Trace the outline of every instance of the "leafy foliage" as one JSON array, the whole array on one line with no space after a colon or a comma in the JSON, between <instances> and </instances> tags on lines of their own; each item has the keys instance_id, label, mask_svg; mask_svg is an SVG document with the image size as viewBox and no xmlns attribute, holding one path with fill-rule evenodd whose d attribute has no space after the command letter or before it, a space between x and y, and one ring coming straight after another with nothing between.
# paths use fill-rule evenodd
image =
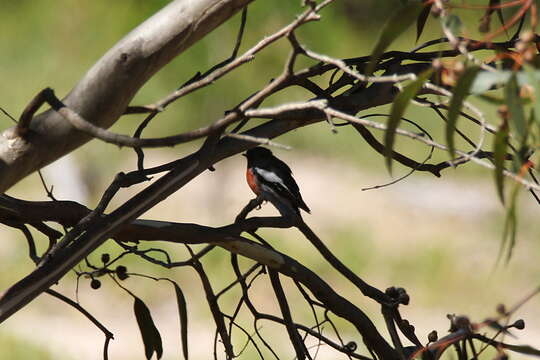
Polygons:
<instances>
[{"instance_id":1,"label":"leafy foliage","mask_svg":"<svg viewBox=\"0 0 540 360\"><path fill-rule=\"evenodd\" d=\"M395 100L393 103L385 134L384 144L385 148L386 165L390 173L391 172L392 156L393 147L396 135L396 131L403 116L412 99L416 96L424 84L429 78L433 72L433 69L428 69L418 76L419 77L409 84L397 95Z\"/></svg>"},{"instance_id":2,"label":"leafy foliage","mask_svg":"<svg viewBox=\"0 0 540 360\"><path fill-rule=\"evenodd\" d=\"M188 267L197 270L198 306L205 305L213 317L214 357L222 350L228 359L239 357L247 347L262 359L268 353L279 359L278 352L292 350L298 359L315 358L322 343L344 357L367 359L354 340L347 342L343 328L355 328L352 338L362 340L371 357L383 360L409 359L418 356L438 358L448 351L456 351L457 358L479 360L476 344L494 347L502 359L506 350L538 355L535 348L502 343L499 335L524 328L524 321L509 324L516 310L540 289L508 310L499 307L494 319L471 320L475 317L449 315L450 333L441 339L432 331L425 346L413 325L399 312L410 303L410 296L403 287L391 286L381 290L370 284L338 257L298 214L269 217L246 217L266 199L265 193L250 201L228 225L216 227L199 224L138 218L222 161L255 146L285 147L273 138L326 121L332 130L354 127L367 147L379 154L391 173L394 160L410 170L407 175L372 189L391 185L420 170L444 179L445 169L475 163L493 172L496 191L504 207L505 219L499 256L509 262L517 243L519 191L524 187L537 203L540 186L536 178L540 132L539 37L534 33L537 5L530 1L486 1L480 25L482 36L471 32L470 20L460 14L471 9L451 1L401 0L402 7L389 12L371 53L342 41L329 47L307 44L310 40L328 35L316 26L334 14L331 1L305 1L286 25L255 22L256 32L245 31L248 10L243 10L236 41L231 40L232 53L215 62L207 59L217 46L197 58L204 59L189 76L174 74L151 104L133 96L147 80L126 89L131 80L146 79L187 45L200 39L238 10L240 1L213 1L212 5L225 7L219 12L202 11L197 19L186 18L184 31L176 34L166 21L144 21L142 36L126 37L89 76L110 72L97 83L97 100L82 107L86 97L58 99L50 88L40 92L25 108L15 126L2 134L9 142L2 159L32 159L37 170L50 160L44 154L62 155L76 147L68 141L85 136L135 150L137 161L130 172L118 172L93 210L75 202L57 200L45 184L50 201L25 201L5 195L0 196L0 222L21 232L28 245L28 255L37 268L0 296L0 322L45 291L55 295L87 317L105 335L104 360L112 333L79 304L49 289L74 267L79 278L90 279L90 287L98 293L106 286L102 278L111 278L134 298L133 311L140 331L147 360L164 354L162 338L147 304L121 285L119 280L146 278L170 281L174 287L183 357L188 360L188 287L180 288L176 280L129 272L116 262L125 255L165 271ZM379 307L385 324L364 313L362 302L352 301L335 286L324 270L316 273L306 265L305 253L282 248L283 244L271 241L267 228L287 229L307 242L328 267L338 273L357 296L358 291ZM175 130L173 135L148 136L144 129L171 104L195 92L203 99L202 88L214 90L212 112L195 112L185 105L181 115L192 120L181 124L189 129L158 127L158 131ZM118 134L94 121L102 116L111 122L126 114L145 115L134 136ZM147 166L148 147L167 147L189 143L198 150L183 146L171 162ZM121 250L114 256L102 254L100 265L94 266L88 256L110 238ZM259 325L263 321L281 327L289 342L268 338ZM68 145L53 149L59 141L48 141L58 128L59 120L77 135L62 138ZM145 188L119 206L110 202L119 191L136 185ZM416 40L430 38L410 51L401 51L395 43L413 45L405 35L416 21ZM395 147L397 135L411 138L413 145L404 152ZM207 267L208 254L222 259L225 253L231 262ZM428 157L416 161L414 145L430 148ZM442 33L426 33L426 24L435 17ZM248 63L271 63L278 66L254 72ZM341 43L355 57L333 57ZM35 232L50 242L46 250L34 243ZM388 105L390 113L362 114L372 108ZM491 16L497 12L501 26L490 33ZM428 258L431 266L444 256L445 247ZM434 116L418 116L410 110L419 105ZM171 247L143 248L151 242L169 242ZM515 15L505 21L502 8L516 8ZM269 311L264 303L269 298L280 306ZM191 14L183 9L169 18L173 20ZM485 328L497 330L493 337L482 338ZM260 36L245 49L244 37ZM38 117L34 116L44 104L52 108ZM220 79L231 76L234 81L223 86ZM336 200L324 193L330 209ZM187 257L177 262L169 253ZM496 116L488 119L484 105ZM266 4L275 13L284 9ZM402 347L404 338L415 346ZM401 121L406 111L412 120ZM313 339L319 343L315 348L308 345ZM239 351L239 334L245 342ZM249 81L249 91L239 85ZM364 8L364 1L350 6ZM36 154L44 143L47 151ZM227 43L219 36L216 44ZM118 74L121 81L109 81ZM112 95L119 95L117 101L110 101ZM388 117L386 125L377 119ZM515 35L501 38L511 30ZM489 101L478 106L478 99ZM304 144L313 140L305 135ZM225 294L232 302L222 301ZM29 165L23 171L36 170Z\"/></svg>"},{"instance_id":3,"label":"leafy foliage","mask_svg":"<svg viewBox=\"0 0 540 360\"><path fill-rule=\"evenodd\" d=\"M459 78L455 87L451 98L448 112L448 116L446 124L446 137L447 145L451 160L455 155L454 135L456 131L456 124L459 116L460 116L463 103L468 94L471 87L476 76L479 71L479 67L473 66L466 69L464 73Z\"/></svg>"},{"instance_id":4,"label":"leafy foliage","mask_svg":"<svg viewBox=\"0 0 540 360\"><path fill-rule=\"evenodd\" d=\"M495 136L494 145L494 154L495 174L495 178L498 195L504 205L505 200L504 193L504 177L503 172L505 169L505 162L507 154L508 134L508 125L505 120L499 128Z\"/></svg>"},{"instance_id":5,"label":"leafy foliage","mask_svg":"<svg viewBox=\"0 0 540 360\"><path fill-rule=\"evenodd\" d=\"M381 33L375 46L371 54L371 59L366 70L366 74L372 74L380 57L383 53L392 43L398 37L413 24L422 8L422 6L415 2L409 2L402 7L404 8L397 9L384 25L381 31Z\"/></svg>"},{"instance_id":6,"label":"leafy foliage","mask_svg":"<svg viewBox=\"0 0 540 360\"><path fill-rule=\"evenodd\" d=\"M429 3L429 1L425 0L424 1L423 0L424 6L422 10L417 19L417 28L416 41L418 41L424 29L426 23L429 17L433 4Z\"/></svg>"}]
</instances>

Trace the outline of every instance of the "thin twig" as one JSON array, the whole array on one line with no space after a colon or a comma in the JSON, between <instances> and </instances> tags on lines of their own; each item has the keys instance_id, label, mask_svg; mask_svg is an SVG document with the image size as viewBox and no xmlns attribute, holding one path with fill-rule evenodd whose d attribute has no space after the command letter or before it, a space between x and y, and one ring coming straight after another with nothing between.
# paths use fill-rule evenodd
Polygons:
<instances>
[{"instance_id":1,"label":"thin twig","mask_svg":"<svg viewBox=\"0 0 540 360\"><path fill-rule=\"evenodd\" d=\"M269 269L269 275L274 292L278 301L279 307L280 307L288 334L296 353L296 359L300 360L305 359L308 354L308 352L304 344L301 340L301 338L294 326L289 306L277 272Z\"/></svg>"},{"instance_id":2,"label":"thin twig","mask_svg":"<svg viewBox=\"0 0 540 360\"><path fill-rule=\"evenodd\" d=\"M17 120L2 107L0 107L0 111L9 118L15 123L17 123Z\"/></svg>"},{"instance_id":3,"label":"thin twig","mask_svg":"<svg viewBox=\"0 0 540 360\"><path fill-rule=\"evenodd\" d=\"M290 146L278 143L270 140L271 139L257 137L244 134L230 133L224 133L224 136L245 141L250 142L257 144L269 146L287 150L291 150L292 148Z\"/></svg>"},{"instance_id":4,"label":"thin twig","mask_svg":"<svg viewBox=\"0 0 540 360\"><path fill-rule=\"evenodd\" d=\"M286 36L292 31L303 24L312 21L317 20L319 17L313 9L308 9L294 21L280 30L262 40L243 54L232 61L225 66L218 69L213 72L206 77L187 86L174 92L155 104L155 108L164 108L172 102L198 89L209 85L239 66L252 60L257 53L276 41Z\"/></svg>"},{"instance_id":5,"label":"thin twig","mask_svg":"<svg viewBox=\"0 0 540 360\"><path fill-rule=\"evenodd\" d=\"M31 121L33 117L36 112L46 101L47 91L48 93L49 89L44 89L37 94L24 109L20 117L16 127L16 135L23 137L28 133Z\"/></svg>"},{"instance_id":6,"label":"thin twig","mask_svg":"<svg viewBox=\"0 0 540 360\"><path fill-rule=\"evenodd\" d=\"M50 295L60 300L73 307L77 310L92 322L96 327L102 331L105 336L105 340L103 352L103 359L108 360L108 346L111 339L114 339L114 334L108 330L108 329L83 307L81 305L60 293L56 292L56 291L48 288L45 292Z\"/></svg>"},{"instance_id":7,"label":"thin twig","mask_svg":"<svg viewBox=\"0 0 540 360\"><path fill-rule=\"evenodd\" d=\"M190 253L193 259L192 266L201 280L208 304L214 319L216 326L216 331L218 332L223 344L228 358L233 360L234 356L233 346L231 340L230 335L227 331L224 321L223 316L209 280L205 271L199 260L194 258L195 254L192 251L190 247L186 245L186 247Z\"/></svg>"}]
</instances>

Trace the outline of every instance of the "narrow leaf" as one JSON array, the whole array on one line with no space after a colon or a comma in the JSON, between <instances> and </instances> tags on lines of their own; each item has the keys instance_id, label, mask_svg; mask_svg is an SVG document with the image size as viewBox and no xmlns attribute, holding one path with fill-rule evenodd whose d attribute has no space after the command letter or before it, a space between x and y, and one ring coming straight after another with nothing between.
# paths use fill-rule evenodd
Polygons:
<instances>
[{"instance_id":1,"label":"narrow leaf","mask_svg":"<svg viewBox=\"0 0 540 360\"><path fill-rule=\"evenodd\" d=\"M453 159L455 151L454 140L454 134L456 127L457 120L460 114L463 101L469 93L469 91L480 68L476 66L473 66L466 69L464 73L459 78L453 92L449 107L446 128L446 140L451 159Z\"/></svg>"},{"instance_id":2,"label":"narrow leaf","mask_svg":"<svg viewBox=\"0 0 540 360\"><path fill-rule=\"evenodd\" d=\"M173 282L173 283L175 289L178 308L180 323L181 339L183 355L185 360L189 359L188 358L188 326L187 305L186 300L184 295L181 289L177 284Z\"/></svg>"},{"instance_id":3,"label":"narrow leaf","mask_svg":"<svg viewBox=\"0 0 540 360\"><path fill-rule=\"evenodd\" d=\"M487 71L480 71L475 78L470 90L470 94L481 94L487 91L495 89L499 87L507 82L511 75L510 71L493 71L495 72Z\"/></svg>"},{"instance_id":4,"label":"narrow leaf","mask_svg":"<svg viewBox=\"0 0 540 360\"><path fill-rule=\"evenodd\" d=\"M529 66L525 66L525 70L527 77L528 82L532 87L534 91L533 105L534 115L536 121L540 126L540 81L538 77L538 72L534 68ZM519 77L518 80L519 82Z\"/></svg>"},{"instance_id":5,"label":"narrow leaf","mask_svg":"<svg viewBox=\"0 0 540 360\"><path fill-rule=\"evenodd\" d=\"M517 219L516 208L518 193L521 188L520 184L516 183L513 188L509 204L508 205L506 213L504 226L503 235L497 259L498 264L503 254L506 252L505 260L507 264L511 258L514 247L516 242L517 228Z\"/></svg>"},{"instance_id":6,"label":"narrow leaf","mask_svg":"<svg viewBox=\"0 0 540 360\"><path fill-rule=\"evenodd\" d=\"M457 15L453 14L450 14L444 17L441 17L442 24L444 28L448 29L453 35L457 37L460 36L461 32L462 32L463 24L461 20Z\"/></svg>"},{"instance_id":7,"label":"narrow leaf","mask_svg":"<svg viewBox=\"0 0 540 360\"><path fill-rule=\"evenodd\" d=\"M508 130L508 126L505 121L500 127L497 132L495 136L493 148L494 148L495 181L498 194L500 199L503 204L505 203L504 192L504 177L503 172L504 168L504 164L506 156L507 146Z\"/></svg>"},{"instance_id":8,"label":"narrow leaf","mask_svg":"<svg viewBox=\"0 0 540 360\"><path fill-rule=\"evenodd\" d=\"M477 75L470 90L470 94L482 94L487 91L499 88L507 84L513 74L515 74L517 78L517 82L519 86L529 85L533 87L535 93L534 99L540 99L540 71L537 70L529 66L525 66L525 71L514 72L509 70L487 71L480 71ZM540 103L536 102L535 105L537 112L540 112Z\"/></svg>"},{"instance_id":9,"label":"narrow leaf","mask_svg":"<svg viewBox=\"0 0 540 360\"><path fill-rule=\"evenodd\" d=\"M501 24L505 29L506 34L508 35L507 29L505 25L504 17L503 15L502 8L498 8L496 11L498 16L498 18ZM500 0L498 0L497 1L500 5Z\"/></svg>"},{"instance_id":10,"label":"narrow leaf","mask_svg":"<svg viewBox=\"0 0 540 360\"><path fill-rule=\"evenodd\" d=\"M375 69L376 65L380 58L380 57L388 47L395 39L403 34L415 20L418 16L421 10L422 4L415 2L411 2L394 12L384 25L380 36L376 44L374 49L371 53L371 59L366 70L366 75L371 75Z\"/></svg>"},{"instance_id":11,"label":"narrow leaf","mask_svg":"<svg viewBox=\"0 0 540 360\"><path fill-rule=\"evenodd\" d=\"M144 345L146 358L150 360L154 352L157 354L158 359L160 359L163 353L161 336L155 325L148 308L141 299L134 296L134 313L140 330Z\"/></svg>"},{"instance_id":12,"label":"narrow leaf","mask_svg":"<svg viewBox=\"0 0 540 360\"><path fill-rule=\"evenodd\" d=\"M505 226L503 235L508 239L504 242L508 242L508 246L506 256L506 262L508 263L511 258L516 241L517 227L517 223L516 208L515 199L517 196L517 191L514 191L513 198L512 196L512 201L506 215Z\"/></svg>"},{"instance_id":13,"label":"narrow leaf","mask_svg":"<svg viewBox=\"0 0 540 360\"><path fill-rule=\"evenodd\" d=\"M540 356L540 350L535 348L528 345L517 345L505 344L504 348L505 348L509 350L523 354L530 355Z\"/></svg>"},{"instance_id":14,"label":"narrow leaf","mask_svg":"<svg viewBox=\"0 0 540 360\"><path fill-rule=\"evenodd\" d=\"M491 105L499 106L505 104L505 101L501 98L489 95L477 95L477 98L486 102Z\"/></svg>"},{"instance_id":15,"label":"narrow leaf","mask_svg":"<svg viewBox=\"0 0 540 360\"><path fill-rule=\"evenodd\" d=\"M519 143L522 144L524 143L527 133L527 123L524 112L523 105L520 98L517 77L515 73L513 73L508 82L505 88L505 98L508 106L509 114L510 124L517 135Z\"/></svg>"},{"instance_id":16,"label":"narrow leaf","mask_svg":"<svg viewBox=\"0 0 540 360\"><path fill-rule=\"evenodd\" d=\"M529 117L525 125L526 126L525 131L524 137L520 141L519 148L516 153L513 159L512 166L512 171L515 173L522 174L527 171L528 166L527 165L529 157L533 154L534 150L533 152L528 144L528 140L530 132L530 126L536 121L535 118L534 110L530 109Z\"/></svg>"},{"instance_id":17,"label":"narrow leaf","mask_svg":"<svg viewBox=\"0 0 540 360\"><path fill-rule=\"evenodd\" d=\"M395 133L398 127L400 121L404 113L412 98L418 93L422 86L432 74L433 69L428 69L419 75L416 80L407 85L396 97L393 103L385 134L384 141L385 148L384 149L384 154L386 158L386 166L391 174L392 155L395 138Z\"/></svg>"},{"instance_id":18,"label":"narrow leaf","mask_svg":"<svg viewBox=\"0 0 540 360\"><path fill-rule=\"evenodd\" d=\"M506 25L505 27L504 15L503 17L502 7L500 7L501 3L501 0L490 0L490 2L489 6L493 9L496 7L498 8L494 10L498 13L497 14L498 18L501 24L501 25L505 30L506 35L508 36L508 33Z\"/></svg>"},{"instance_id":19,"label":"narrow leaf","mask_svg":"<svg viewBox=\"0 0 540 360\"><path fill-rule=\"evenodd\" d=\"M416 42L418 41L422 33L432 8L433 4L428 4L425 0L424 2L424 6L422 10L417 19L416 25L417 29Z\"/></svg>"}]
</instances>

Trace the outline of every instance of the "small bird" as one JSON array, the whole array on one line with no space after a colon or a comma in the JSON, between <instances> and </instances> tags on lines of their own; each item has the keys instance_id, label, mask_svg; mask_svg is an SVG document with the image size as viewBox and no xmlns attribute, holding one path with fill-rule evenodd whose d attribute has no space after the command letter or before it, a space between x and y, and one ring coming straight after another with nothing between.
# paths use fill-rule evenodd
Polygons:
<instances>
[{"instance_id":1,"label":"small bird","mask_svg":"<svg viewBox=\"0 0 540 360\"><path fill-rule=\"evenodd\" d=\"M264 200L269 201L274 205L283 216L289 216L292 214L300 215L300 208L310 214L310 209L303 200L296 182L292 176L292 172L288 165L273 155L270 150L262 147L256 147L249 150L243 155L247 157L247 165L246 178L249 186L255 194Z\"/></svg>"}]
</instances>

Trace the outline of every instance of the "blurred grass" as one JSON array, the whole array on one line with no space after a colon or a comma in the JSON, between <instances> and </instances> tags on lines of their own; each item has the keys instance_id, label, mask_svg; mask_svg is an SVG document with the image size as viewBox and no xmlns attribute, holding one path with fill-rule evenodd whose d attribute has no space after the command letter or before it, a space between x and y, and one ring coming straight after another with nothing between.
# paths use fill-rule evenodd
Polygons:
<instances>
[{"instance_id":1,"label":"blurred grass","mask_svg":"<svg viewBox=\"0 0 540 360\"><path fill-rule=\"evenodd\" d=\"M0 347L5 356L9 352L9 359L33 359L48 360L59 359L55 355L51 354L46 350L23 339L20 339L10 334L7 334L0 330ZM71 357L61 357L66 360L71 359ZM10 349L7 351L5 350Z\"/></svg>"},{"instance_id":2,"label":"blurred grass","mask_svg":"<svg viewBox=\"0 0 540 360\"><path fill-rule=\"evenodd\" d=\"M394 187L360 194L358 188L388 181L382 158L366 145L353 129L341 127L334 135L327 124L321 123L285 135L276 141L292 145L298 151L283 154L287 158L297 156L293 169L309 165L314 178L304 180L306 186L328 175L330 162L340 165L333 178L311 192L310 202L326 200L310 218L341 260L377 286L405 285L415 303L404 311L422 328L443 324L445 311L492 315L495 302L515 302L527 289L537 285L537 267L534 257L540 250L537 240L540 235L529 197L523 193L520 238L514 262L489 277L500 239L502 211L496 200L491 174L475 166L466 165L454 170L446 170L441 181L421 173ZM130 30L169 1L133 0L99 2L86 0L26 1L5 1L0 15L2 87L1 106L16 117L35 93L47 86L53 87L59 96L64 96L99 57ZM283 40L257 56L256 60L212 85L172 105L145 130L145 136L157 136L179 132L210 123L281 72L289 45ZM368 55L384 19L400 1L339 1L322 12L322 21L304 26L297 33L300 41L315 51L342 58ZM144 86L132 104L152 103L166 95L199 71L204 71L229 56L235 40L239 20L238 15L171 63ZM87 205L91 206L117 172L131 170L135 165L132 151L94 141L75 152L86 181L93 192ZM99 292L91 291L88 279L81 279L80 292L83 302L99 317L105 308L115 313L104 315L108 326L120 332L118 343L141 346L126 294L105 280ZM273 2L256 1L249 8L247 30L241 50L246 49L291 21L300 12L299 1L280 0ZM192 269L167 270L126 257L120 262L131 271L176 278L190 298L190 316L195 319L209 319L210 315L200 300L203 293ZM472 181L481 180L482 195L493 199L478 219L474 208L459 215L442 210L450 207L451 199L443 197L435 210L421 201L436 198L447 183L471 187ZM322 265L319 255L293 233L281 230L262 232L277 243L279 250L304 259L307 265L338 289L345 291L349 285L338 275ZM17 231L1 228L4 244L2 249L3 273L0 283L3 289L34 268L26 256L26 243ZM152 281L131 278L125 284L151 305L151 309L161 315L158 328L171 318L174 307L164 314L162 308L173 302L171 289ZM46 349L35 348L15 335L1 334L0 343L13 350L10 359L53 358ZM405 117L419 122L437 139L444 139L440 119L426 109L411 106ZM171 218L188 214L196 206L179 197L168 201L153 212L155 219L162 213ZM9 192L27 199L46 199L36 176L31 176ZM149 150L147 155L148 164L172 160L193 150L189 144L166 150ZM304 90L293 89L268 99L266 105L311 98ZM229 259L225 251L217 250L204 260L205 267L217 270L228 267ZM421 160L428 149L400 137L397 148ZM112 128L123 133L133 133L142 116L128 116ZM102 253L118 254L118 246L110 241L88 258L97 266ZM391 49L407 50L414 46L414 29L410 29ZM373 315L379 309L349 289L345 294ZM210 271L217 291L232 279L230 272ZM145 244L166 249L179 261L186 254L171 244ZM254 295L262 302L272 296L267 286L255 285ZM430 19L425 31L431 39L440 35L435 19ZM62 285L67 294L74 294L74 275L70 273ZM224 212L207 218L222 224L227 223L233 214ZM341 186L347 199L329 197L329 188ZM477 137L478 130L461 118L459 126ZM465 21L475 25L479 12L463 12ZM494 108L476 102L488 115L488 121L495 121ZM433 162L447 160L445 152L435 152ZM48 308L40 303L28 312L43 313ZM389 113L389 105L365 113ZM175 329L161 335L177 341ZM0 117L0 125L4 128L12 124L6 117ZM355 204L354 215L345 208L347 200ZM220 164L217 173L225 182L224 165ZM265 323L264 331L284 332ZM437 189L425 189L427 181L438 185ZM413 187L412 193L405 203L401 197ZM304 307L298 317L309 316L309 309ZM344 181L348 173L354 173L354 182ZM128 197L131 190L122 193L117 203ZM235 300L232 295L223 300L228 306ZM65 327L77 332L77 327L70 328L71 321L64 320ZM311 61L301 60L301 66L311 65ZM209 328L198 329L194 331L210 333ZM396 174L406 170L396 165ZM267 309L275 309L276 304L269 303ZM166 356L175 353L166 347ZM537 306L528 313L538 314ZM405 129L417 130L405 124Z\"/></svg>"}]
</instances>

